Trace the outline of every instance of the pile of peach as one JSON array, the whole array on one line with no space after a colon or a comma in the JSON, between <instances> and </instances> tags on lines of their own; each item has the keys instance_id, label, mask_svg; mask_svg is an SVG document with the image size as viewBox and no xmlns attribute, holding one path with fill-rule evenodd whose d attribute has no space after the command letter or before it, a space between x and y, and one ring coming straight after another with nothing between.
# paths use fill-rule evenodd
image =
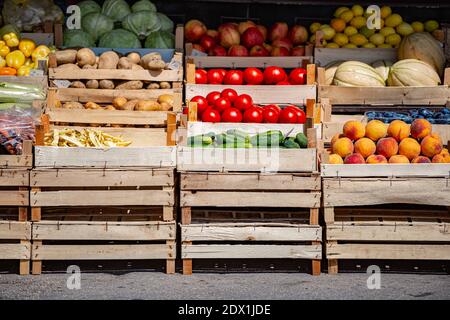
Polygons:
<instances>
[{"instance_id":1,"label":"pile of peach","mask_svg":"<svg viewBox=\"0 0 450 320\"><path fill-rule=\"evenodd\" d=\"M358 121L350 121L346 122L343 128L343 134L336 134L331 141L331 145L332 153L329 158L329 164L363 164L400 163L450 163L450 155L448 149L444 148L441 137L436 133L432 133L432 127L431 123L424 119L417 119L410 125L400 120L395 120L388 125L378 120L372 120L365 125Z\"/></svg>"}]
</instances>

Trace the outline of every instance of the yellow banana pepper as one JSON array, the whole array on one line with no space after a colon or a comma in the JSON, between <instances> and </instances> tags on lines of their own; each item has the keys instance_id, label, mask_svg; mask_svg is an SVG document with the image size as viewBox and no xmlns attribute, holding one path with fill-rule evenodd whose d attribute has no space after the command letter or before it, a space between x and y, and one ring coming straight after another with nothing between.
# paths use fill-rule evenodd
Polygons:
<instances>
[{"instance_id":1,"label":"yellow banana pepper","mask_svg":"<svg viewBox=\"0 0 450 320\"><path fill-rule=\"evenodd\" d=\"M17 71L17 75L20 76L28 76L30 75L30 71L32 68L31 66L27 66L23 65L24 66L19 67Z\"/></svg>"},{"instance_id":2,"label":"yellow banana pepper","mask_svg":"<svg viewBox=\"0 0 450 320\"><path fill-rule=\"evenodd\" d=\"M47 46L43 45L38 45L40 46L36 47L32 53L32 57L33 61L36 61L42 59L46 59L48 56L50 52L50 50Z\"/></svg>"},{"instance_id":3,"label":"yellow banana pepper","mask_svg":"<svg viewBox=\"0 0 450 320\"><path fill-rule=\"evenodd\" d=\"M0 56L0 68L2 68L6 66L6 62L4 58Z\"/></svg>"},{"instance_id":4,"label":"yellow banana pepper","mask_svg":"<svg viewBox=\"0 0 450 320\"><path fill-rule=\"evenodd\" d=\"M10 53L10 48L5 44L4 46L0 45L0 56L4 58L5 57Z\"/></svg>"},{"instance_id":5,"label":"yellow banana pepper","mask_svg":"<svg viewBox=\"0 0 450 320\"><path fill-rule=\"evenodd\" d=\"M35 43L31 40L27 39L21 39L19 43L19 49L25 56L26 57L30 57L36 47Z\"/></svg>"},{"instance_id":6,"label":"yellow banana pepper","mask_svg":"<svg viewBox=\"0 0 450 320\"><path fill-rule=\"evenodd\" d=\"M19 40L16 34L12 32L10 33L8 33L3 36L3 40L5 41L7 46L12 47L17 47L19 44Z\"/></svg>"},{"instance_id":7,"label":"yellow banana pepper","mask_svg":"<svg viewBox=\"0 0 450 320\"><path fill-rule=\"evenodd\" d=\"M6 64L10 67L12 67L18 69L25 63L25 59L26 59L23 53L19 50L15 50L11 52L6 56Z\"/></svg>"}]
</instances>

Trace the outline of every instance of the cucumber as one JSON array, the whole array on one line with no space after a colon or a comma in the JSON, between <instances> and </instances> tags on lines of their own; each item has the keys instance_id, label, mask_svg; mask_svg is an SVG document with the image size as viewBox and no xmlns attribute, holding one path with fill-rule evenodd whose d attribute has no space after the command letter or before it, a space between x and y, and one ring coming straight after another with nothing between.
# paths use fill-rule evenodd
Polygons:
<instances>
[{"instance_id":1,"label":"cucumber","mask_svg":"<svg viewBox=\"0 0 450 320\"><path fill-rule=\"evenodd\" d=\"M228 144L224 144L217 147L228 148L251 148L253 147L251 143L245 142L236 142L232 144L230 143Z\"/></svg>"},{"instance_id":2,"label":"cucumber","mask_svg":"<svg viewBox=\"0 0 450 320\"><path fill-rule=\"evenodd\" d=\"M230 129L226 131L226 134L229 135L237 137L240 141L240 139L249 140L249 135L245 132L241 131L237 129Z\"/></svg>"},{"instance_id":3,"label":"cucumber","mask_svg":"<svg viewBox=\"0 0 450 320\"><path fill-rule=\"evenodd\" d=\"M303 134L305 133L298 133L295 138L296 142L300 145L301 148L307 148L308 142L307 137Z\"/></svg>"},{"instance_id":4,"label":"cucumber","mask_svg":"<svg viewBox=\"0 0 450 320\"><path fill-rule=\"evenodd\" d=\"M218 145L233 145L236 143L244 143L248 142L246 139L240 136L236 136L227 134L226 133L223 133L216 135L214 138L215 143Z\"/></svg>"},{"instance_id":5,"label":"cucumber","mask_svg":"<svg viewBox=\"0 0 450 320\"><path fill-rule=\"evenodd\" d=\"M283 145L286 148L291 148L300 149L300 145L296 142L296 138L293 137L289 137L284 140Z\"/></svg>"},{"instance_id":6,"label":"cucumber","mask_svg":"<svg viewBox=\"0 0 450 320\"><path fill-rule=\"evenodd\" d=\"M194 136L188 137L187 144L188 146L192 147L196 147L207 146L213 143L213 139L211 137L203 135L196 135L198 136Z\"/></svg>"},{"instance_id":7,"label":"cucumber","mask_svg":"<svg viewBox=\"0 0 450 320\"><path fill-rule=\"evenodd\" d=\"M251 137L250 139L250 143L258 147L278 147L281 143L283 140L283 134L278 130L271 130Z\"/></svg>"}]
</instances>

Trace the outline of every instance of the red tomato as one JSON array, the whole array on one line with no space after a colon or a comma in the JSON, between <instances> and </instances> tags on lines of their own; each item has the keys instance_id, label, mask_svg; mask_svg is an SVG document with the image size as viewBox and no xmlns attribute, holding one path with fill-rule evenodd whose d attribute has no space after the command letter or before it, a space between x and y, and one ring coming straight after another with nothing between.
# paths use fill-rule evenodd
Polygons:
<instances>
[{"instance_id":1,"label":"red tomato","mask_svg":"<svg viewBox=\"0 0 450 320\"><path fill-rule=\"evenodd\" d=\"M257 68L246 68L244 72L244 80L246 84L251 85L259 85L263 83L264 79L264 75L262 71Z\"/></svg>"},{"instance_id":2,"label":"red tomato","mask_svg":"<svg viewBox=\"0 0 450 320\"><path fill-rule=\"evenodd\" d=\"M197 112L200 116L208 107L208 101L205 97L199 96L195 96L189 101L194 102L198 103L197 104Z\"/></svg>"},{"instance_id":3,"label":"red tomato","mask_svg":"<svg viewBox=\"0 0 450 320\"><path fill-rule=\"evenodd\" d=\"M291 83L287 81L281 81L277 83L275 84L277 85L291 85Z\"/></svg>"},{"instance_id":4,"label":"red tomato","mask_svg":"<svg viewBox=\"0 0 450 320\"><path fill-rule=\"evenodd\" d=\"M281 108L277 105L275 104L272 104L264 106L264 109L269 108L274 109L272 110L279 112L277 113L281 112Z\"/></svg>"},{"instance_id":5,"label":"red tomato","mask_svg":"<svg viewBox=\"0 0 450 320\"><path fill-rule=\"evenodd\" d=\"M278 123L279 114L278 110L277 112L274 108L264 108L263 111L263 119L265 123Z\"/></svg>"},{"instance_id":6,"label":"red tomato","mask_svg":"<svg viewBox=\"0 0 450 320\"><path fill-rule=\"evenodd\" d=\"M224 78L227 72L227 70L222 68L220 69L215 69L217 70L221 73Z\"/></svg>"},{"instance_id":7,"label":"red tomato","mask_svg":"<svg viewBox=\"0 0 450 320\"><path fill-rule=\"evenodd\" d=\"M206 70L202 69L196 69L195 74L195 83L198 84L207 84L208 82L208 74Z\"/></svg>"},{"instance_id":8,"label":"red tomato","mask_svg":"<svg viewBox=\"0 0 450 320\"><path fill-rule=\"evenodd\" d=\"M306 83L307 73L306 69L302 68L296 68L292 70L289 75L289 81L294 85L303 85Z\"/></svg>"},{"instance_id":9,"label":"red tomato","mask_svg":"<svg viewBox=\"0 0 450 320\"><path fill-rule=\"evenodd\" d=\"M295 110L291 107L286 107L280 112L279 117L279 123L297 123L297 114Z\"/></svg>"},{"instance_id":10,"label":"red tomato","mask_svg":"<svg viewBox=\"0 0 450 320\"><path fill-rule=\"evenodd\" d=\"M216 100L215 100L214 104L214 108L220 112L221 114L225 109L230 108L231 108L231 103L227 98L221 97Z\"/></svg>"},{"instance_id":11,"label":"red tomato","mask_svg":"<svg viewBox=\"0 0 450 320\"><path fill-rule=\"evenodd\" d=\"M253 106L253 102L252 97L246 94L242 94L237 97L234 102L234 107L235 107L241 111L243 112L247 109Z\"/></svg>"},{"instance_id":12,"label":"red tomato","mask_svg":"<svg viewBox=\"0 0 450 320\"><path fill-rule=\"evenodd\" d=\"M270 66L271 67L267 67L264 71L264 80L265 84L272 85L276 84L282 81L286 81L287 79L287 75L284 69L278 67Z\"/></svg>"},{"instance_id":13,"label":"red tomato","mask_svg":"<svg viewBox=\"0 0 450 320\"><path fill-rule=\"evenodd\" d=\"M206 97L207 100L210 105L214 105L215 100L216 100L221 97L220 92L216 91L213 91L209 93Z\"/></svg>"},{"instance_id":14,"label":"red tomato","mask_svg":"<svg viewBox=\"0 0 450 320\"><path fill-rule=\"evenodd\" d=\"M297 123L303 124L306 123L306 115L304 111L297 106L291 105L293 106L289 106L286 108L290 108L296 113L297 117Z\"/></svg>"},{"instance_id":15,"label":"red tomato","mask_svg":"<svg viewBox=\"0 0 450 320\"><path fill-rule=\"evenodd\" d=\"M208 79L208 84L222 84L224 76L222 74L218 69L211 69L207 71Z\"/></svg>"},{"instance_id":16,"label":"red tomato","mask_svg":"<svg viewBox=\"0 0 450 320\"><path fill-rule=\"evenodd\" d=\"M209 108L205 110L202 115L202 121L205 122L220 122L221 120L220 112L212 108Z\"/></svg>"},{"instance_id":17,"label":"red tomato","mask_svg":"<svg viewBox=\"0 0 450 320\"><path fill-rule=\"evenodd\" d=\"M263 108L261 106L257 105L254 105L252 106L257 108L257 109L261 114L262 116L263 114Z\"/></svg>"},{"instance_id":18,"label":"red tomato","mask_svg":"<svg viewBox=\"0 0 450 320\"><path fill-rule=\"evenodd\" d=\"M224 84L229 85L242 85L244 81L244 79L243 72L239 70L231 70L227 72L224 78Z\"/></svg>"},{"instance_id":19,"label":"red tomato","mask_svg":"<svg viewBox=\"0 0 450 320\"><path fill-rule=\"evenodd\" d=\"M228 89L224 89L221 93L221 96L227 98L232 104L238 96L237 92L233 89L227 88Z\"/></svg>"},{"instance_id":20,"label":"red tomato","mask_svg":"<svg viewBox=\"0 0 450 320\"><path fill-rule=\"evenodd\" d=\"M222 112L221 117L222 122L242 122L242 115L240 111L236 108L231 107L226 109Z\"/></svg>"},{"instance_id":21,"label":"red tomato","mask_svg":"<svg viewBox=\"0 0 450 320\"><path fill-rule=\"evenodd\" d=\"M258 110L258 107L254 106L252 106L245 111L243 117L243 122L252 123L260 123L263 121L263 117L262 113Z\"/></svg>"}]
</instances>

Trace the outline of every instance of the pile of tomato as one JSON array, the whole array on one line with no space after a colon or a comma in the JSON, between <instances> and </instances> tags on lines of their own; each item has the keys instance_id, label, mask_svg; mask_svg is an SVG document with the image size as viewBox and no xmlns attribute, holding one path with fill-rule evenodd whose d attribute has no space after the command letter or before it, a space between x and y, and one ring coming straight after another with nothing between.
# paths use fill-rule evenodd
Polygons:
<instances>
[{"instance_id":1,"label":"pile of tomato","mask_svg":"<svg viewBox=\"0 0 450 320\"><path fill-rule=\"evenodd\" d=\"M200 96L193 97L190 101L197 103L197 109L198 119L204 122L230 122L237 123L241 122L250 123L288 123L292 124L297 123L301 124L306 122L306 116L304 111L296 105L289 105L282 108L280 106L273 104L262 106L255 105L251 96L244 94L238 95L234 89L228 88L221 92L217 91L210 92L206 97ZM189 113L186 107L184 113Z\"/></svg>"},{"instance_id":2,"label":"pile of tomato","mask_svg":"<svg viewBox=\"0 0 450 320\"><path fill-rule=\"evenodd\" d=\"M282 68L273 66L269 66L263 70L253 67L244 69L243 71L235 69L231 70L221 69L211 69L207 70L203 69L196 69L195 74L195 84L213 84L220 85L222 84L229 85L302 85L306 84L307 72L305 68L296 68L290 71L289 74Z\"/></svg>"}]
</instances>

